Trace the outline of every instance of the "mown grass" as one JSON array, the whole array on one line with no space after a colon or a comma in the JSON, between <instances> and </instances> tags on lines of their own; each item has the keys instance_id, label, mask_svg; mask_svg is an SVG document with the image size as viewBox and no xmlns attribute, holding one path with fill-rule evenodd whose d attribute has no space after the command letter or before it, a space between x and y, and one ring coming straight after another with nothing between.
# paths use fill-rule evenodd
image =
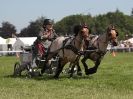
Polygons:
<instances>
[{"instance_id":1,"label":"mown grass","mask_svg":"<svg viewBox=\"0 0 133 99\"><path fill-rule=\"evenodd\" d=\"M24 76L15 78L11 76L13 72L13 66L16 61L17 61L15 57L0 57L0 99L132 99L133 95L133 53L117 53L116 57L111 57L113 56L109 54L111 53L107 53L102 61L100 66L96 74L87 76L84 73L82 77L81 77L74 75L74 77L72 78L68 78L69 75L65 75L61 74L59 80L56 80L51 77L53 76L46 75L46 74L41 77L33 78L29 79Z\"/></svg>"}]
</instances>

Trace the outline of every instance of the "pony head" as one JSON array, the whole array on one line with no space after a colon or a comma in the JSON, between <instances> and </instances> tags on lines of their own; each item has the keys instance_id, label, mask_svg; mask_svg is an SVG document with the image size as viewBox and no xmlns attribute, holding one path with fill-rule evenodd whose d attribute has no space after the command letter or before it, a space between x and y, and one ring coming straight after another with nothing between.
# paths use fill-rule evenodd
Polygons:
<instances>
[{"instance_id":1,"label":"pony head","mask_svg":"<svg viewBox=\"0 0 133 99\"><path fill-rule=\"evenodd\" d=\"M76 37L79 33L84 39L87 39L89 36L89 30L87 26L88 25L75 25L73 31L75 34Z\"/></svg>"},{"instance_id":2,"label":"pony head","mask_svg":"<svg viewBox=\"0 0 133 99\"><path fill-rule=\"evenodd\" d=\"M117 36L119 35L117 31L118 30L116 30L114 25L109 25L107 29L108 37L110 41L113 46L117 46L118 45Z\"/></svg>"}]
</instances>

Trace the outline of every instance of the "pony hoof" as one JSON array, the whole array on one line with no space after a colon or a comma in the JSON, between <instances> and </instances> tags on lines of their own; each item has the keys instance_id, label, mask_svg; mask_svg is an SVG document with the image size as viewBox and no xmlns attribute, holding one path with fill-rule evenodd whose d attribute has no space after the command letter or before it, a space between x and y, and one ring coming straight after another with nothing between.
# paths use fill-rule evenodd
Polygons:
<instances>
[{"instance_id":1,"label":"pony hoof","mask_svg":"<svg viewBox=\"0 0 133 99\"><path fill-rule=\"evenodd\" d=\"M87 75L91 74L89 72L85 72L86 76Z\"/></svg>"},{"instance_id":2,"label":"pony hoof","mask_svg":"<svg viewBox=\"0 0 133 99\"><path fill-rule=\"evenodd\" d=\"M85 74L87 75L91 74L89 72L89 69L87 69L86 71L85 69Z\"/></svg>"},{"instance_id":3,"label":"pony hoof","mask_svg":"<svg viewBox=\"0 0 133 99\"><path fill-rule=\"evenodd\" d=\"M54 76L54 79L59 79L59 77L58 76Z\"/></svg>"},{"instance_id":4,"label":"pony hoof","mask_svg":"<svg viewBox=\"0 0 133 99\"><path fill-rule=\"evenodd\" d=\"M88 68L88 74L92 74L96 73L96 70L94 68L90 68L89 70Z\"/></svg>"}]
</instances>

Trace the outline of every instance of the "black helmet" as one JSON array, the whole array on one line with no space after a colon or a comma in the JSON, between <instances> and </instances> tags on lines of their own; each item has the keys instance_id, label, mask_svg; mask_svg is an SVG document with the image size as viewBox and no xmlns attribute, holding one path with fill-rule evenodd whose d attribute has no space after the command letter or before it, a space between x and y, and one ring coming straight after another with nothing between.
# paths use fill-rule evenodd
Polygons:
<instances>
[{"instance_id":1,"label":"black helmet","mask_svg":"<svg viewBox=\"0 0 133 99\"><path fill-rule=\"evenodd\" d=\"M54 22L50 19L45 19L43 23L43 26L54 24L52 23Z\"/></svg>"}]
</instances>

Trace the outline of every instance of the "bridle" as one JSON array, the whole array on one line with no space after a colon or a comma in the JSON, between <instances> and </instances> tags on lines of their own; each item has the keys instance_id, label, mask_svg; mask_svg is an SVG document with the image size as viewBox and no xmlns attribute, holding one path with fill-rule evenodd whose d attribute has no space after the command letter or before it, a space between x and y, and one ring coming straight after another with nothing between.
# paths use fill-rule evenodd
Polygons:
<instances>
[{"instance_id":1,"label":"bridle","mask_svg":"<svg viewBox=\"0 0 133 99\"><path fill-rule=\"evenodd\" d=\"M117 38L118 34L117 30L115 28L111 28L109 32L108 30L109 34L108 32L108 38L111 43L112 44L116 46L117 42Z\"/></svg>"}]
</instances>

